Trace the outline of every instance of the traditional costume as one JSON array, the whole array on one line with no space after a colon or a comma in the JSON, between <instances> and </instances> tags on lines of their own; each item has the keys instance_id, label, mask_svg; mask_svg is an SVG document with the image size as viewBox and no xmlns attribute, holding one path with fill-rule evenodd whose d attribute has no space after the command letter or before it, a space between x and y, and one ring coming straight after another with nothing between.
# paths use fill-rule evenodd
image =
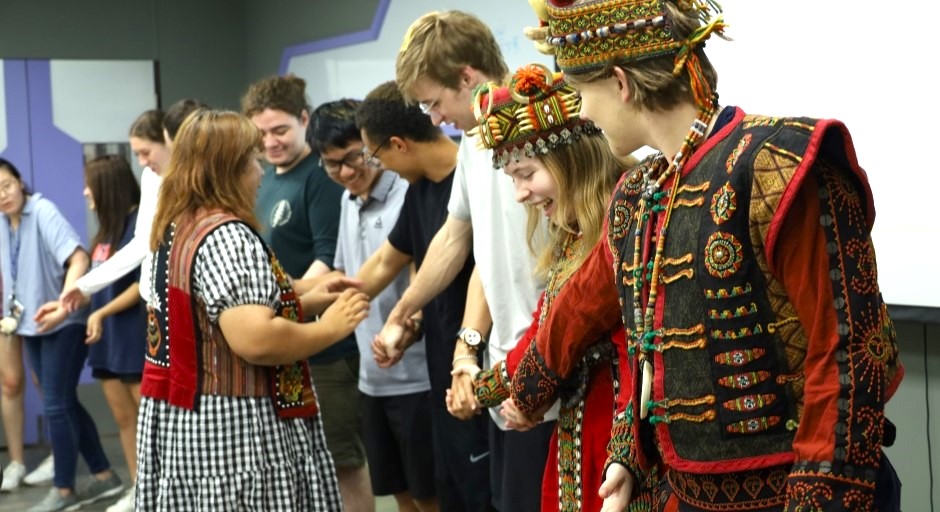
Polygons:
<instances>
[{"instance_id":1,"label":"traditional costume","mask_svg":"<svg viewBox=\"0 0 940 512\"><path fill-rule=\"evenodd\" d=\"M677 155L670 162L661 154L652 156L622 178L609 207L608 240L593 250L582 270L571 278L556 300L580 305L576 310L547 317L536 342L552 349L545 361L563 358L570 348L623 322L630 354L621 386L625 407L616 418L607 462L625 465L635 480L631 510L895 510L897 478L880 448L892 441L893 428L884 417L884 405L897 388L903 374L893 328L879 291L871 233L875 210L865 173L859 166L848 130L839 121L754 116L726 107L708 138L705 132L717 110L717 99L702 74L697 45L724 25L702 2L678 2L679 9L694 9L705 23L686 40L676 40L665 1L592 1L576 3L560 0L547 3L548 23L543 43L555 49L559 66L566 72L584 73L616 65L642 68L645 59L674 54L677 74L686 69L699 114Z\"/></svg>"},{"instance_id":2,"label":"traditional costume","mask_svg":"<svg viewBox=\"0 0 940 512\"><path fill-rule=\"evenodd\" d=\"M145 510L217 509L342 510L342 505L332 461L327 449L306 361L269 368L248 363L231 350L218 324L218 315L227 308L250 304L268 305L284 318L302 322L300 304L284 271L257 234L237 218L221 212L201 212L173 223L154 259L152 281L153 297L148 306L147 350L142 384L138 442L139 467L136 507Z\"/></svg>"},{"instance_id":3,"label":"traditional costume","mask_svg":"<svg viewBox=\"0 0 940 512\"><path fill-rule=\"evenodd\" d=\"M534 336L552 307L578 307L573 304L558 304L554 299L584 252L581 233L567 233L562 247L556 247L556 256L531 326L525 335L503 361L476 376L474 386L478 400L484 407L497 407L507 398L512 398L520 410L530 414L547 409L556 399L560 399L559 416L543 478L542 511L599 511L603 503L596 493L602 479L619 378L618 355L625 356L622 325L608 333L573 344L570 357L553 365L546 365L542 355L548 349L535 343ZM509 162L545 154L562 145L570 144L585 136L597 136L598 128L578 117L580 103L574 90L558 76L542 66L531 65L522 68L514 75L508 88L498 88L493 84L478 91L474 103L480 125L475 131L482 147L493 148L493 168L500 169Z\"/></svg>"}]
</instances>

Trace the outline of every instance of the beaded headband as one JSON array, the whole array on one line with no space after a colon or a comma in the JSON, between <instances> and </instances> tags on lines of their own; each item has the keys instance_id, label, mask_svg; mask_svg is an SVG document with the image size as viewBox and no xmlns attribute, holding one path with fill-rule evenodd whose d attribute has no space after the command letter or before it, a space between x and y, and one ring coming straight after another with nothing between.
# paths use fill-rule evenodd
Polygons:
<instances>
[{"instance_id":1,"label":"beaded headband","mask_svg":"<svg viewBox=\"0 0 940 512\"><path fill-rule=\"evenodd\" d=\"M677 0L676 5L682 10L695 13L703 24L684 40L677 39L664 0L529 0L543 21L542 28L526 30L529 37L538 38L537 47L544 51L549 47L553 48L558 65L565 73L577 74L604 69L608 66L635 63L665 55L675 55L674 75L678 75L684 67L688 68L696 101L699 106L711 106L713 94L702 75L698 61L693 50L716 32L721 36L725 26L719 5L712 0Z\"/></svg>"},{"instance_id":2,"label":"beaded headband","mask_svg":"<svg viewBox=\"0 0 940 512\"><path fill-rule=\"evenodd\" d=\"M507 88L492 82L479 86L474 94L473 109L478 125L469 133L478 137L478 146L482 149L493 149L493 168L502 168L511 160L518 161L523 158L545 154L563 144L570 144L584 134L600 133L591 121L582 121L579 115L581 104L580 98L574 89L564 81L560 73L552 73L546 66L539 64L529 64L519 69L513 76Z\"/></svg>"}]
</instances>

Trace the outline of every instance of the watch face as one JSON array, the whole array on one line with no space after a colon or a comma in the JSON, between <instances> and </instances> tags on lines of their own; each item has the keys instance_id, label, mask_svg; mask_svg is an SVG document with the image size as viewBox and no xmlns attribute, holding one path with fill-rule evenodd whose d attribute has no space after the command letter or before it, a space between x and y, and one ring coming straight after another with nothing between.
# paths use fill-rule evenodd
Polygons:
<instances>
[{"instance_id":1,"label":"watch face","mask_svg":"<svg viewBox=\"0 0 940 512\"><path fill-rule=\"evenodd\" d=\"M481 336L479 333L470 331L464 334L464 342L471 346L476 346L480 344L481 340Z\"/></svg>"}]
</instances>

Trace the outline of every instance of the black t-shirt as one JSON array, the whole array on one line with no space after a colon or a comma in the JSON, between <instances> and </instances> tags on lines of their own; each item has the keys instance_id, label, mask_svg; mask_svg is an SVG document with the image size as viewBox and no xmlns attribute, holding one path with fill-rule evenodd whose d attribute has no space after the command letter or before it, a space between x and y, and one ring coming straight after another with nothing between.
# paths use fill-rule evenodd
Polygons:
<instances>
[{"instance_id":1,"label":"black t-shirt","mask_svg":"<svg viewBox=\"0 0 940 512\"><path fill-rule=\"evenodd\" d=\"M423 309L426 349L433 404L444 408L445 391L451 384L451 366L456 336L463 319L468 282L474 267L474 261L471 254L452 283ZM452 189L454 173L452 171L445 179L438 183L426 179L410 184L397 222L388 237L389 243L397 250L413 257L417 268L421 266L433 237L444 223L448 215L447 207Z\"/></svg>"}]
</instances>

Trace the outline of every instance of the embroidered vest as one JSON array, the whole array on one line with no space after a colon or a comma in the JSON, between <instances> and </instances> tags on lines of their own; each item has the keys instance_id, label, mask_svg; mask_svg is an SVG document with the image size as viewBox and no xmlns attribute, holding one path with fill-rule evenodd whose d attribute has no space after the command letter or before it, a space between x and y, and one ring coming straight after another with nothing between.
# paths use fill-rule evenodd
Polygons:
<instances>
[{"instance_id":1,"label":"embroidered vest","mask_svg":"<svg viewBox=\"0 0 940 512\"><path fill-rule=\"evenodd\" d=\"M806 172L821 152L831 161L859 173L849 141L840 141L824 122L810 119L784 119L744 116L739 112L728 134L692 158L681 179L666 239L654 325L656 338L632 344L629 359L635 380L623 383L631 395L630 417L643 448L638 455L642 467L660 456L675 470L696 473L719 473L767 468L793 463L792 442L802 407L803 365L808 340L781 283L770 274L768 262L771 226L788 186L796 174ZM633 267L637 213L647 161L624 177L609 207L609 238L627 333L634 331L633 290L637 274L651 269ZM648 418L639 419L640 373L636 355L641 348L650 355L654 370ZM868 195L867 182L861 177L861 189ZM658 226L645 232L658 234Z\"/></svg>"},{"instance_id":2,"label":"embroidered vest","mask_svg":"<svg viewBox=\"0 0 940 512\"><path fill-rule=\"evenodd\" d=\"M153 263L152 290L157 307L148 303L147 349L141 395L168 401L173 405L189 409L195 409L197 394L244 397L270 396L276 411L282 418L315 416L318 408L307 363L302 361L289 365L267 367L250 364L232 352L221 330L209 320L204 303L191 293L196 255L206 236L224 224L241 220L225 212L212 212L182 219L169 228L164 243L156 254ZM300 323L303 318L301 307L286 275L271 251L265 245L280 292L280 316Z\"/></svg>"}]
</instances>

